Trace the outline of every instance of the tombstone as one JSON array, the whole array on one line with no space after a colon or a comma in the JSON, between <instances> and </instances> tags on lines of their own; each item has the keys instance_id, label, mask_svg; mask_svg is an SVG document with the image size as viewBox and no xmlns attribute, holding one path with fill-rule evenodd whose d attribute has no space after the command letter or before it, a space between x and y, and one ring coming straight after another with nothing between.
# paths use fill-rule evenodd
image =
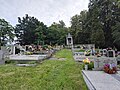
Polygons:
<instances>
[{"instance_id":1,"label":"tombstone","mask_svg":"<svg viewBox=\"0 0 120 90\"><path fill-rule=\"evenodd\" d=\"M103 56L108 56L108 51L105 49L103 49Z\"/></svg>"},{"instance_id":2,"label":"tombstone","mask_svg":"<svg viewBox=\"0 0 120 90\"><path fill-rule=\"evenodd\" d=\"M4 54L2 50L0 50L0 64L4 64L5 63L4 58Z\"/></svg>"},{"instance_id":3,"label":"tombstone","mask_svg":"<svg viewBox=\"0 0 120 90\"><path fill-rule=\"evenodd\" d=\"M11 50L10 54L16 55L15 54L15 46L13 45L11 46Z\"/></svg>"},{"instance_id":4,"label":"tombstone","mask_svg":"<svg viewBox=\"0 0 120 90\"><path fill-rule=\"evenodd\" d=\"M100 55L103 56L103 50L99 50Z\"/></svg>"},{"instance_id":5,"label":"tombstone","mask_svg":"<svg viewBox=\"0 0 120 90\"><path fill-rule=\"evenodd\" d=\"M113 64L117 66L117 60L116 59L114 50L110 50L107 52L107 56L109 57L98 57L94 58L94 69L99 70L103 70L104 65L107 64Z\"/></svg>"},{"instance_id":6,"label":"tombstone","mask_svg":"<svg viewBox=\"0 0 120 90\"><path fill-rule=\"evenodd\" d=\"M115 51L113 50L108 50L108 57L115 57Z\"/></svg>"}]
</instances>

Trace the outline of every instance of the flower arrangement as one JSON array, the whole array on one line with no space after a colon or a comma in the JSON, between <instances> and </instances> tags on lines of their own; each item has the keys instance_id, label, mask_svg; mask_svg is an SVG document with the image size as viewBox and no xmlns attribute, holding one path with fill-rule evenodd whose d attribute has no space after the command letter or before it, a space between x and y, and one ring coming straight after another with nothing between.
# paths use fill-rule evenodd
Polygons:
<instances>
[{"instance_id":1,"label":"flower arrangement","mask_svg":"<svg viewBox=\"0 0 120 90\"><path fill-rule=\"evenodd\" d=\"M104 67L104 72L108 73L109 74L113 74L117 73L117 68L115 64L114 63L112 64L105 64Z\"/></svg>"},{"instance_id":2,"label":"flower arrangement","mask_svg":"<svg viewBox=\"0 0 120 90\"><path fill-rule=\"evenodd\" d=\"M87 58L83 60L84 64L89 64L90 62L91 61Z\"/></svg>"},{"instance_id":3,"label":"flower arrangement","mask_svg":"<svg viewBox=\"0 0 120 90\"><path fill-rule=\"evenodd\" d=\"M83 60L84 65L83 63L83 69L88 70L92 70L93 67L94 69L94 63L87 58Z\"/></svg>"}]
</instances>

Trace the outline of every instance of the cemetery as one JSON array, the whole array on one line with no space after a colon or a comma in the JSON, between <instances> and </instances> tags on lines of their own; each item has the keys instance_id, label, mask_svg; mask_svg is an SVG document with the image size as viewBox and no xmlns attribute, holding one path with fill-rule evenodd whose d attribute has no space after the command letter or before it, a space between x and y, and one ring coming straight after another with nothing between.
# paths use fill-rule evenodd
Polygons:
<instances>
[{"instance_id":1,"label":"cemetery","mask_svg":"<svg viewBox=\"0 0 120 90\"><path fill-rule=\"evenodd\" d=\"M42 65L42 63L49 62L55 63L57 59L57 61L60 65L61 62L62 64L66 62L66 63L70 63L70 62L75 64L75 62L80 63L81 63L80 68L78 68L79 70L83 72L80 74L80 77L83 77L86 84L86 85L82 87L86 88L87 87L88 89L93 90L108 90L105 88L109 86L103 82L107 82L113 84L113 83L117 83L115 87L114 86L115 90L116 90L120 87L118 85L120 82L120 71L119 73L120 68L118 66L119 58L119 54L117 57L115 51L112 49L95 49L95 44L81 44L75 45L74 46L72 37L69 32L66 38L67 45L68 46L64 47L68 49L63 49L63 46L56 46L54 47L48 46L45 48L41 47L43 46L29 45L22 46L18 44L16 44L14 45L1 47L0 54L0 64L5 66L5 68L7 64L10 68L15 67L13 68L18 68L22 66L25 70L26 69L30 67L35 68L43 66ZM58 54L55 52L62 52L60 51L65 51L65 53L61 54L63 53L57 55ZM11 64L8 64L5 63L9 61L10 62L14 62L14 64L10 63ZM103 74L104 76L104 80L102 81L99 80L99 78L103 78ZM109 79L112 79L112 82L109 81ZM75 60L72 60L72 56L73 58ZM111 90L114 88L112 87L111 87ZM68 53L69 51L69 55L67 55ZM9 65L12 65L12 67L10 66ZM46 71L45 74L47 74ZM106 87L103 86L106 85ZM0 67L2 68L1 65ZM73 71L74 73L74 68ZM35 76L38 74L34 75ZM97 78L92 78L95 77ZM107 81L105 80L108 79ZM45 83L44 80L43 82ZM41 69L43 68L39 68ZM31 74L33 74L32 72ZM2 75L1 73L0 75ZM99 84L100 83L102 84ZM9 89L9 86L8 87Z\"/></svg>"},{"instance_id":2,"label":"cemetery","mask_svg":"<svg viewBox=\"0 0 120 90\"><path fill-rule=\"evenodd\" d=\"M95 49L95 44L79 44L74 45L73 42L72 35L71 37L70 32L66 37L67 47L66 45L64 49L63 46L53 46L55 47L47 46L43 47L39 45L40 46L32 45L27 45L21 46L20 44L16 44L14 45L1 47L0 54L0 62L1 66L0 67L1 69L3 64L5 68L6 66L7 65L8 65L8 67L12 68L12 67L20 69L18 68L22 67L26 70L30 67L32 72L35 67L37 70L38 66L40 70L42 70L41 66L44 67L45 67L43 64L47 62L50 63L55 63L56 61L60 64L56 64L55 66L56 68L56 65L61 65L73 63L75 65L76 61L78 63L80 63L80 68L71 69L69 72L72 70L78 69L79 70L83 72L81 73L76 73L78 74L83 78L86 84L87 85L82 86L83 88L87 88L91 90L107 90L106 88L110 85L103 83L106 82L110 83L112 84L117 83L115 87L110 87L112 88L110 89L113 90L113 88L116 90L119 88L118 84L120 84L120 73L119 71L120 69L118 65L119 61L119 55L116 55L115 51L112 49ZM14 64L6 64L6 62L14 62ZM36 73L36 75L29 71L27 71L35 76L39 74ZM98 78L103 78L104 75L104 80L102 81ZM46 70L50 70L48 69L53 66L51 66ZM67 76L65 75L66 76L61 76L64 78ZM44 72L44 74L47 74L47 72ZM40 81L44 83L46 82L44 81ZM112 82L109 81L112 79ZM9 89L9 85L8 83L8 87ZM0 76L1 74L3 78L3 76L1 73ZM65 70L64 73L66 72ZM14 75L16 74L11 74ZM95 77L97 78L92 78ZM3 84L3 86L2 89L4 86ZM69 51L69 55L68 53ZM72 58L73 56L73 60Z\"/></svg>"},{"instance_id":3,"label":"cemetery","mask_svg":"<svg viewBox=\"0 0 120 90\"><path fill-rule=\"evenodd\" d=\"M0 90L120 90L120 16L120 0L34 0L10 0L0 0L0 12L1 10L0 17Z\"/></svg>"}]
</instances>

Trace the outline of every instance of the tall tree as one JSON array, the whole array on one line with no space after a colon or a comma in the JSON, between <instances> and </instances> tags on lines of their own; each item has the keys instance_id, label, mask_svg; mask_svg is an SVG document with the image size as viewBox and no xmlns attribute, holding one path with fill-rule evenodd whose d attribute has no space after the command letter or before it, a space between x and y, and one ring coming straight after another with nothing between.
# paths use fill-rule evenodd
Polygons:
<instances>
[{"instance_id":1,"label":"tall tree","mask_svg":"<svg viewBox=\"0 0 120 90\"><path fill-rule=\"evenodd\" d=\"M53 45L55 44L59 44L60 45L65 44L66 38L66 36L68 32L68 28L64 26L66 25L65 24L62 20L60 21L58 22L60 23L56 23L54 22L49 28L48 38L47 36L48 40L48 42Z\"/></svg>"},{"instance_id":2,"label":"tall tree","mask_svg":"<svg viewBox=\"0 0 120 90\"><path fill-rule=\"evenodd\" d=\"M85 31L85 22L87 21L85 21L87 17L87 11L85 10L83 11L81 11L80 15L76 15L71 18L71 25L70 32L73 36L74 43L78 44L79 43L88 43L88 41L86 41L86 39L88 36L88 35Z\"/></svg>"},{"instance_id":3,"label":"tall tree","mask_svg":"<svg viewBox=\"0 0 120 90\"><path fill-rule=\"evenodd\" d=\"M105 45L105 36L104 35L102 22L100 20L100 15L99 17L100 13L99 10L100 12L100 8L98 4L97 0L91 0L89 4L89 10L88 17L89 17L87 22L88 26L88 29L92 30L90 31L91 33L90 32L91 43L93 43L97 46L102 47Z\"/></svg>"},{"instance_id":4,"label":"tall tree","mask_svg":"<svg viewBox=\"0 0 120 90\"><path fill-rule=\"evenodd\" d=\"M88 11L90 15L88 16L90 17L88 21L88 23L90 27L91 31L93 28L94 26L95 28L95 26L100 28L101 25L101 29L99 29L104 31L100 33L103 33L105 38L105 42L104 46L109 47L107 46L112 46L114 45L113 40L114 40L112 36L116 37L115 36L113 32L114 31L113 28L116 24L117 20L119 22L118 20L120 13L119 14L118 0L90 0L89 7L89 11ZM103 40L104 42L104 38L102 38ZM96 24L93 24L94 23Z\"/></svg>"},{"instance_id":5,"label":"tall tree","mask_svg":"<svg viewBox=\"0 0 120 90\"><path fill-rule=\"evenodd\" d=\"M26 45L29 44L37 44L38 39L39 39L41 34L40 34L43 28L42 25L44 24L40 22L39 23L38 19L37 19L34 17L28 16L28 14L26 14L26 16L21 19L22 18L18 17L18 21L19 25L18 23L15 28L15 32L19 42L22 44Z\"/></svg>"},{"instance_id":6,"label":"tall tree","mask_svg":"<svg viewBox=\"0 0 120 90\"><path fill-rule=\"evenodd\" d=\"M10 42L14 40L14 27L13 29L12 25L9 24L6 20L2 19L0 19L0 44L3 45L10 41Z\"/></svg>"}]
</instances>

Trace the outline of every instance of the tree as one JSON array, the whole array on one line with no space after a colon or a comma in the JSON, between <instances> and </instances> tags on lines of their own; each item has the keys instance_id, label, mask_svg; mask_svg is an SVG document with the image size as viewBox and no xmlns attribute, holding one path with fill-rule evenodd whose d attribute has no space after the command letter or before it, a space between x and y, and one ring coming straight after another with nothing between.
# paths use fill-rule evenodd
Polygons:
<instances>
[{"instance_id":1,"label":"tree","mask_svg":"<svg viewBox=\"0 0 120 90\"><path fill-rule=\"evenodd\" d=\"M105 38L103 28L102 22L100 20L100 11L99 13L100 9L100 8L97 2L97 0L91 0L89 4L89 12L88 16L89 18L87 22L88 26L87 24L87 28L91 30L90 32L92 33L90 33L91 43L93 43L97 46L102 47L105 45Z\"/></svg>"},{"instance_id":2,"label":"tree","mask_svg":"<svg viewBox=\"0 0 120 90\"><path fill-rule=\"evenodd\" d=\"M65 24L62 20L60 21L58 22L60 23L55 23L55 22L49 27L49 31L47 32L49 32L47 38L47 39L49 43L49 44L56 45L54 44L59 44L60 45L65 44L66 38L66 36L68 32L68 28L64 26L66 25Z\"/></svg>"},{"instance_id":3,"label":"tree","mask_svg":"<svg viewBox=\"0 0 120 90\"><path fill-rule=\"evenodd\" d=\"M46 43L47 45L47 43L48 29L46 25L45 26L43 22L40 22L38 27L35 29L35 33L36 37L37 37L35 41L36 41L37 44L42 44Z\"/></svg>"},{"instance_id":4,"label":"tree","mask_svg":"<svg viewBox=\"0 0 120 90\"><path fill-rule=\"evenodd\" d=\"M38 40L39 41L44 39L43 35L44 37L43 33L43 29L45 32L46 28L46 27L42 22L38 21L39 20L34 17L28 16L28 14L26 14L26 16L21 19L22 18L18 17L18 21L19 25L18 23L15 28L15 32L19 42L24 45L34 44L38 44Z\"/></svg>"},{"instance_id":5,"label":"tree","mask_svg":"<svg viewBox=\"0 0 120 90\"><path fill-rule=\"evenodd\" d=\"M2 19L0 19L0 43L1 45L5 45L6 43L14 40L14 27L13 29L12 25L9 24L6 20Z\"/></svg>"},{"instance_id":6,"label":"tree","mask_svg":"<svg viewBox=\"0 0 120 90\"><path fill-rule=\"evenodd\" d=\"M85 21L87 17L87 11L85 10L83 11L81 11L80 15L76 15L71 18L71 23L70 32L73 36L73 39L74 43L78 44L79 43L88 43L86 40L87 36L88 38L88 34L89 33L85 32L85 22L87 21Z\"/></svg>"},{"instance_id":7,"label":"tree","mask_svg":"<svg viewBox=\"0 0 120 90\"><path fill-rule=\"evenodd\" d=\"M88 23L87 28L91 29L92 32L92 28L93 30L95 26L98 27L99 30L96 31L102 30L104 31L100 33L103 33L105 38L102 38L104 42L103 43L105 42L104 46L107 47L112 46L110 47L114 46L115 42L114 44L115 40L114 42L115 37L115 33L112 33L116 30L114 30L117 25L115 24L119 24L116 22L119 22L119 17L120 13L119 10L120 12L118 5L118 0L90 0L89 7L89 12L88 10L89 16L88 14L89 18L87 23L87 25ZM102 45L104 44L99 44Z\"/></svg>"}]
</instances>

